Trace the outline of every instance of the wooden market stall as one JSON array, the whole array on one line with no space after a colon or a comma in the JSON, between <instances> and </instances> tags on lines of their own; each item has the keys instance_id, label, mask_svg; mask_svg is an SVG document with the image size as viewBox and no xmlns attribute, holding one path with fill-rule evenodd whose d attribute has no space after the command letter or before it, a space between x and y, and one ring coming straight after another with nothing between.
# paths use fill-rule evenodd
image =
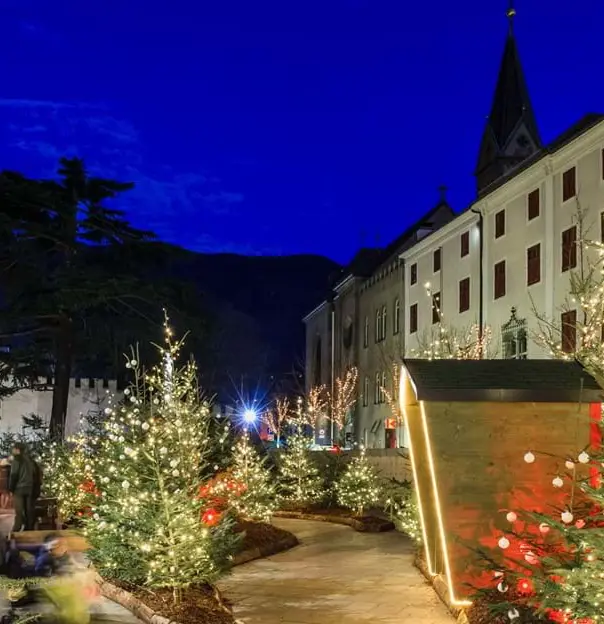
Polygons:
<instances>
[{"instance_id":1,"label":"wooden market stall","mask_svg":"<svg viewBox=\"0 0 604 624\"><path fill-rule=\"evenodd\" d=\"M511 526L506 517L510 511L548 511L553 501L563 505L565 493L552 487L552 476L564 469L564 461L592 445L600 443L598 423L603 390L578 363L553 360L408 360L403 361L399 396L408 432L415 487L420 508L426 561L429 574L446 582L451 604L463 606L472 592L467 584L475 580L480 569L478 549L495 547L497 540Z\"/></svg>"}]
</instances>

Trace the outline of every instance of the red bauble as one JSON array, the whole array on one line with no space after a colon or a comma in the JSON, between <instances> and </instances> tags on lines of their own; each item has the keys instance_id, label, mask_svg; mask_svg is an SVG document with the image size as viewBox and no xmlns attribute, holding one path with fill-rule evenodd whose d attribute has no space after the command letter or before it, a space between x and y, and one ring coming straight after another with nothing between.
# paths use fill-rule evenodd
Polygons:
<instances>
[{"instance_id":1,"label":"red bauble","mask_svg":"<svg viewBox=\"0 0 604 624\"><path fill-rule=\"evenodd\" d=\"M518 582L517 586L517 590L519 594L524 595L530 595L534 593L534 588L532 583L529 579L521 578Z\"/></svg>"},{"instance_id":2,"label":"red bauble","mask_svg":"<svg viewBox=\"0 0 604 624\"><path fill-rule=\"evenodd\" d=\"M216 510L212 508L206 510L203 514L201 519L203 524L210 527L216 526L220 521L221 517L220 513Z\"/></svg>"}]
</instances>

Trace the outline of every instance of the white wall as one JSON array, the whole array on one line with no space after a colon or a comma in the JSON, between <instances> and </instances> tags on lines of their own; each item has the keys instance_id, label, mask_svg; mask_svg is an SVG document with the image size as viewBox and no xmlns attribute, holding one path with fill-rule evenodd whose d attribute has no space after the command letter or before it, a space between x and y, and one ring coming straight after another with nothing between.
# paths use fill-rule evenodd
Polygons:
<instances>
[{"instance_id":1,"label":"white wall","mask_svg":"<svg viewBox=\"0 0 604 624\"><path fill-rule=\"evenodd\" d=\"M483 301L484 323L491 328L494 344L501 354L501 326L509 320L512 307L516 308L518 318L527 318L529 334L538 328L533 309L559 323L561 309L568 297L570 272L562 272L562 232L576 223L577 199L585 213L585 223L591 227L585 238L600 241L600 214L604 209L604 184L602 173L602 150L604 146L604 122L597 125L552 155L546 156L473 205L484 215L484 283ZM465 328L478 321L479 299L479 238L477 229L478 215L467 211L403 254L406 268L405 281L406 353L409 357L418 346L417 338L434 329L431 317L431 300L426 294L425 283L430 282L434 291L440 290L445 323L456 328ZM536 243L541 243L541 282L527 287L526 249ZM577 197L562 203L562 173L574 165L577 169ZM506 259L506 295L494 300L494 264ZM458 305L459 279L471 277L471 306L468 312L460 315ZM527 205L528 194L536 188L540 189L540 216L528 222ZM506 213L506 234L498 239L494 237L495 214L503 209ZM409 307L418 302L418 335L409 334ZM460 234L470 229L470 255L460 259ZM433 273L433 251L442 247L442 267L439 273ZM529 339L528 358L538 358L546 355L536 343ZM410 267L414 262L418 265L418 283L412 286L409 282Z\"/></svg>"},{"instance_id":2,"label":"white wall","mask_svg":"<svg viewBox=\"0 0 604 624\"><path fill-rule=\"evenodd\" d=\"M17 433L22 431L22 417L34 414L42 418L45 423L49 424L52 404L52 390L41 391L22 389L0 402L0 432L10 432ZM75 380L71 378L69 391L68 408L66 423L66 435L71 435L78 430L81 415L85 415L104 407L104 401L108 394L118 395L115 381L109 381L109 388L103 388L103 380L94 380L94 388L90 388L88 379L81 379L81 387L77 388Z\"/></svg>"}]
</instances>

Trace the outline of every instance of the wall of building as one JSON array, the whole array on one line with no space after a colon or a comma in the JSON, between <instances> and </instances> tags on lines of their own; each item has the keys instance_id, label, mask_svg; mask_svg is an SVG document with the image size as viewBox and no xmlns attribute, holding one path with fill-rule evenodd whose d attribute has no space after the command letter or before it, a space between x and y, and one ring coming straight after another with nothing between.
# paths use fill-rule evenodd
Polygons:
<instances>
[{"instance_id":1,"label":"wall of building","mask_svg":"<svg viewBox=\"0 0 604 624\"><path fill-rule=\"evenodd\" d=\"M17 433L23 432L23 416L35 415L40 417L47 426L49 424L52 406L52 390L44 391L23 389L0 401L0 432L4 433L8 432ZM77 381L71 378L69 390L68 408L66 422L66 435L71 435L78 430L81 416L103 409L108 394L118 396L116 381L91 380L85 379Z\"/></svg>"},{"instance_id":2,"label":"wall of building","mask_svg":"<svg viewBox=\"0 0 604 624\"><path fill-rule=\"evenodd\" d=\"M368 448L383 448L385 444L385 421L392 416L391 409L384 393L380 391L383 386L392 397L397 391L395 381L395 366L400 360L403 350L403 266L397 257L372 279L366 281L360 289L359 312L361 327L358 343L359 395L356 428L360 442L364 443ZM386 315L385 325L383 321L384 311ZM397 320L397 301L399 307ZM367 324L367 336L364 335Z\"/></svg>"}]
</instances>

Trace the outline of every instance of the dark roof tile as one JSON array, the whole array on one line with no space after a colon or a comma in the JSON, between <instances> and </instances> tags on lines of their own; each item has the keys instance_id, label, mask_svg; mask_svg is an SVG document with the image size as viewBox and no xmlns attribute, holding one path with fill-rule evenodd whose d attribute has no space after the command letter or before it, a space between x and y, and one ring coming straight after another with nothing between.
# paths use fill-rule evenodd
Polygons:
<instances>
[{"instance_id":1,"label":"dark roof tile","mask_svg":"<svg viewBox=\"0 0 604 624\"><path fill-rule=\"evenodd\" d=\"M598 383L579 363L572 361L550 360L433 360L405 359L404 364L411 378L419 400L446 401L565 402L600 402L603 391Z\"/></svg>"}]
</instances>

